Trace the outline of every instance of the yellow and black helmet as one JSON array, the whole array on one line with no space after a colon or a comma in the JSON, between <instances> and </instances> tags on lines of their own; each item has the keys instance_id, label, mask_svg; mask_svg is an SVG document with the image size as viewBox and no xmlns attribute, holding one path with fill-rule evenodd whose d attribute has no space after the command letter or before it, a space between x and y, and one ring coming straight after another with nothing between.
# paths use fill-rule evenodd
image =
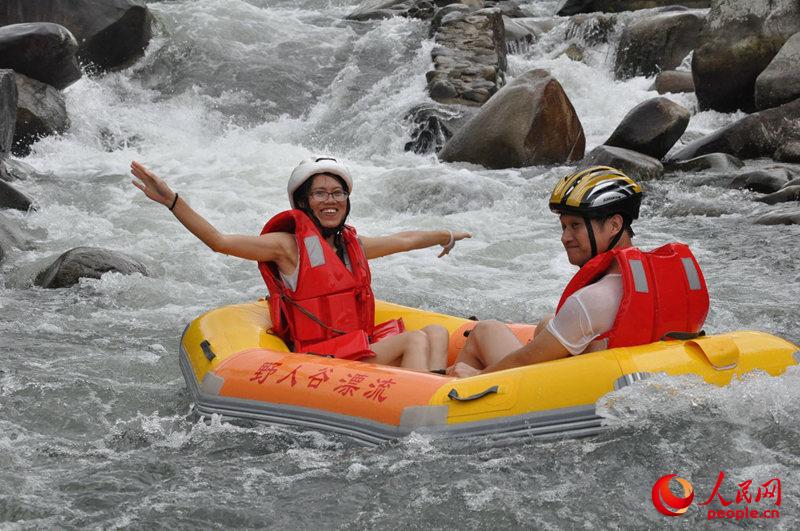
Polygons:
<instances>
[{"instance_id":1,"label":"yellow and black helmet","mask_svg":"<svg viewBox=\"0 0 800 531\"><path fill-rule=\"evenodd\" d=\"M628 225L638 217L642 194L641 186L621 171L607 166L593 166L570 174L559 180L552 193L549 202L550 209L555 212L574 215L586 218L601 218L621 213Z\"/></svg>"}]
</instances>

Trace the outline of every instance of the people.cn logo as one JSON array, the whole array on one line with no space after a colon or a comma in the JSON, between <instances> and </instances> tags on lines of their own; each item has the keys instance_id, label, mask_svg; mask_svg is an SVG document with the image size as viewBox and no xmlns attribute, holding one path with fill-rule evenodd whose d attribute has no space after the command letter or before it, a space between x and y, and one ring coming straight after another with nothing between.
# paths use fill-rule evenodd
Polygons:
<instances>
[{"instance_id":1,"label":"people.cn logo","mask_svg":"<svg viewBox=\"0 0 800 531\"><path fill-rule=\"evenodd\" d=\"M652 500L655 507L660 513L669 516L678 516L684 514L694 498L694 489L691 483L683 478L677 477L677 474L669 474L658 479L653 486L652 491ZM670 489L670 484L673 479L683 487L683 497L675 496Z\"/></svg>"}]
</instances>

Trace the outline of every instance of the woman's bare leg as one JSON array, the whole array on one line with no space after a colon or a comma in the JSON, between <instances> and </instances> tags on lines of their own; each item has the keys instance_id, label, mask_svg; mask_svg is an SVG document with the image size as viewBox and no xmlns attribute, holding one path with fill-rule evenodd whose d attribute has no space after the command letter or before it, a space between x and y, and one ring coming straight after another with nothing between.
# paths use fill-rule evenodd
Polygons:
<instances>
[{"instance_id":1,"label":"woman's bare leg","mask_svg":"<svg viewBox=\"0 0 800 531\"><path fill-rule=\"evenodd\" d=\"M408 331L388 337L370 345L370 349L377 355L366 361L383 365L398 365L405 368L424 371L428 371L429 345L427 335L421 331Z\"/></svg>"},{"instance_id":2,"label":"woman's bare leg","mask_svg":"<svg viewBox=\"0 0 800 531\"><path fill-rule=\"evenodd\" d=\"M422 328L421 331L426 334L429 346L429 354L428 369L433 371L438 370L442 370L446 368L447 363L449 339L449 333L446 328L440 325L429 325Z\"/></svg>"},{"instance_id":3,"label":"woman's bare leg","mask_svg":"<svg viewBox=\"0 0 800 531\"><path fill-rule=\"evenodd\" d=\"M462 362L478 369L482 369L499 361L507 355L523 346L510 329L503 323L492 320L480 321L470 333L464 346L457 356L456 362Z\"/></svg>"}]
</instances>

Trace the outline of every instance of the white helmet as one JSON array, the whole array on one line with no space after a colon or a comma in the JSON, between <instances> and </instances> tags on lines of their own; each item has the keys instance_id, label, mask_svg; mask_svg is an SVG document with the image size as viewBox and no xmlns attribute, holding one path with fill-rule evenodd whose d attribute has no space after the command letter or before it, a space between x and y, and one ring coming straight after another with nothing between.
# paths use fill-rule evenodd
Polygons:
<instances>
[{"instance_id":1,"label":"white helmet","mask_svg":"<svg viewBox=\"0 0 800 531\"><path fill-rule=\"evenodd\" d=\"M353 183L348 169L334 158L330 157L315 157L305 159L299 163L292 173L287 188L288 196L290 204L293 209L298 207L294 201L294 194L308 179L317 174L325 173L341 177L345 182L348 188L347 192L352 193L353 187Z\"/></svg>"}]
</instances>

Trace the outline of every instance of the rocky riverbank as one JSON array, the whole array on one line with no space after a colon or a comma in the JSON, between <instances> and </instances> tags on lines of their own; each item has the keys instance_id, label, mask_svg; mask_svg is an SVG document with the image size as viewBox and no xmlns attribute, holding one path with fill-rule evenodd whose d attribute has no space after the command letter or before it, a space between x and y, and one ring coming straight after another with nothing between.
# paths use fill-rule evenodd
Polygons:
<instances>
[{"instance_id":1,"label":"rocky riverbank","mask_svg":"<svg viewBox=\"0 0 800 531\"><path fill-rule=\"evenodd\" d=\"M18 190L14 182L43 177L35 169L18 160L9 160L9 156L25 157L32 144L42 137L64 133L71 126L62 91L84 75L94 75L126 67L141 57L152 36L153 17L142 0L74 0L67 5L57 0L5 0L0 7L0 209L35 210L36 201ZM31 281L44 287L64 287L77 283L80 277L99 278L102 273L110 271L147 273L144 266L118 252L92 248L76 248L42 262L44 269L31 275ZM37 235L29 234L8 217L2 216L0 220L0 262L14 249L30 249Z\"/></svg>"}]
</instances>

